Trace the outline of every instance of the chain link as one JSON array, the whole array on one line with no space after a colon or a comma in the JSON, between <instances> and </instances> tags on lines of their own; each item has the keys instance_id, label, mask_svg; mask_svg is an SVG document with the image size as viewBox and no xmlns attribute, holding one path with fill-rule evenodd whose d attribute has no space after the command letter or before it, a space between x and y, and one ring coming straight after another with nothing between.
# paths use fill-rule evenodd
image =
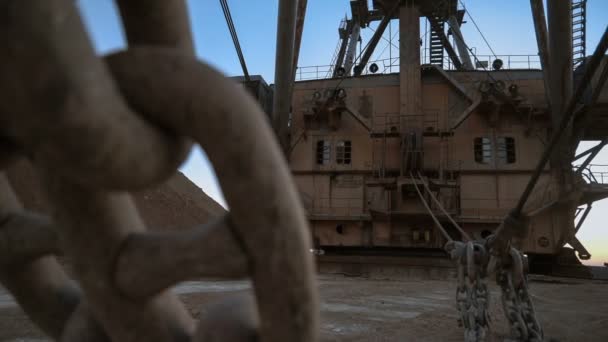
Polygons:
<instances>
[{"instance_id":1,"label":"chain link","mask_svg":"<svg viewBox=\"0 0 608 342\"><path fill-rule=\"evenodd\" d=\"M497 254L497 250L491 250L492 258L486 247L486 241L470 241L465 243L453 241L448 243L445 248L451 255L452 259L457 262L458 284L456 295L457 308L460 314L459 325L464 327L464 342L480 342L485 341L489 330L490 317L488 312L490 298L486 280L488 274L495 272L497 283L500 287L503 310L509 323L513 341L536 342L543 342L543 331L536 317L535 311L529 294L525 269L525 258L521 252L511 247L509 253Z\"/></svg>"},{"instance_id":2,"label":"chain link","mask_svg":"<svg viewBox=\"0 0 608 342\"><path fill-rule=\"evenodd\" d=\"M475 242L469 242L465 243L457 242L453 242L452 257L457 261L458 269L458 285L456 293L456 298L457 308L460 314L459 324L465 328L464 337L464 342L478 342L485 341L489 325L489 316L488 312L489 300L489 294L485 280L485 269L484 265L485 255L485 249L483 245Z\"/></svg>"},{"instance_id":3,"label":"chain link","mask_svg":"<svg viewBox=\"0 0 608 342\"><path fill-rule=\"evenodd\" d=\"M33 1L0 1L0 39L5 53L0 55L0 156L0 283L12 293L24 312L48 337L66 342L79 341L247 341L251 340L315 342L318 334L318 307L308 223L287 165L263 111L246 91L194 56L185 0L117 1L129 49L103 58L96 55L76 6L73 0ZM184 231L148 232L129 192L154 186L166 181L187 155L193 142L205 150L217 174L231 212L216 221ZM235 296L222 301L195 321L177 295L167 290L178 282L203 278L252 279L253 298ZM3 171L17 158L28 158L37 171L53 216L42 218L25 210ZM61 252L71 264L72 281L54 254Z\"/></svg>"},{"instance_id":4,"label":"chain link","mask_svg":"<svg viewBox=\"0 0 608 342\"><path fill-rule=\"evenodd\" d=\"M527 283L527 277L524 273L523 268L524 257L520 252L513 248L509 254L511 258L510 263L506 266L501 267L497 273L497 282L501 289L503 309L506 317L510 325L512 337L515 341L536 342L543 341L543 331L536 317L535 311L529 293Z\"/></svg>"}]
</instances>

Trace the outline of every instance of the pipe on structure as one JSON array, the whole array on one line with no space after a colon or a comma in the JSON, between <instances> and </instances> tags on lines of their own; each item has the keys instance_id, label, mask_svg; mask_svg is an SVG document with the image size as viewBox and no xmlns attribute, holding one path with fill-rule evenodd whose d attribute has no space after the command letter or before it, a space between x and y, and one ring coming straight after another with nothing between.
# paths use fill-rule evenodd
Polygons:
<instances>
[{"instance_id":1,"label":"pipe on structure","mask_svg":"<svg viewBox=\"0 0 608 342\"><path fill-rule=\"evenodd\" d=\"M530 0L530 4L535 28L536 39L537 43L540 60L543 73L543 77L545 92L545 96L549 107L551 107L550 84L550 71L548 37L545 13L543 2L543 0Z\"/></svg>"},{"instance_id":2,"label":"pipe on structure","mask_svg":"<svg viewBox=\"0 0 608 342\"><path fill-rule=\"evenodd\" d=\"M273 102L273 127L280 143L284 151L288 151L288 139L289 129L288 125L290 113L290 93L292 88L293 78L292 68L294 56L294 50L295 30L297 10L297 0L280 0L279 7L277 30L276 61L275 59L275 92Z\"/></svg>"},{"instance_id":3,"label":"pipe on structure","mask_svg":"<svg viewBox=\"0 0 608 342\"><path fill-rule=\"evenodd\" d=\"M361 75L366 65L369 60L388 25L394 13L398 7L398 2L382 19L372 37L369 42L367 47L364 52L359 63L355 68L354 73L355 77Z\"/></svg>"},{"instance_id":4,"label":"pipe on structure","mask_svg":"<svg viewBox=\"0 0 608 342\"><path fill-rule=\"evenodd\" d=\"M457 17L453 15L449 17L448 22L449 25L455 38L456 45L459 53L462 66L464 70L473 70L474 68L473 64L470 57L468 49L458 23Z\"/></svg>"}]
</instances>

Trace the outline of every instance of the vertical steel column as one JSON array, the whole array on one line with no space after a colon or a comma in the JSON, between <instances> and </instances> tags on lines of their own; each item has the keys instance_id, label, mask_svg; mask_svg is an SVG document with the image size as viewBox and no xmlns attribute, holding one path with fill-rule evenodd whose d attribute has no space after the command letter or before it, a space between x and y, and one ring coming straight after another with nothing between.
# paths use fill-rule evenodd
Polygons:
<instances>
[{"instance_id":1,"label":"vertical steel column","mask_svg":"<svg viewBox=\"0 0 608 342\"><path fill-rule=\"evenodd\" d=\"M295 27L297 8L297 0L280 0L278 17L277 30L276 58L275 63L275 83L273 105L273 126L283 150L287 152L288 146L289 123L291 92L293 80L292 68L294 56Z\"/></svg>"},{"instance_id":2,"label":"vertical steel column","mask_svg":"<svg viewBox=\"0 0 608 342\"><path fill-rule=\"evenodd\" d=\"M470 57L468 49L461 31L456 17L452 15L448 18L448 23L452 31L460 57L461 62L463 70L473 70L474 68L473 64Z\"/></svg>"},{"instance_id":3,"label":"vertical steel column","mask_svg":"<svg viewBox=\"0 0 608 342\"><path fill-rule=\"evenodd\" d=\"M538 49L543 75L545 94L548 106L551 107L550 86L550 71L548 37L546 20L543 0L530 0L530 2L533 18Z\"/></svg>"},{"instance_id":4,"label":"vertical steel column","mask_svg":"<svg viewBox=\"0 0 608 342\"><path fill-rule=\"evenodd\" d=\"M402 141L402 150L401 175L407 174L405 171L409 164L411 166L422 163L414 159L420 154L413 151L422 148L422 132L423 120L421 108L421 79L420 56L420 12L415 2L411 0L407 0L401 5L399 14L400 58L400 130ZM409 149L409 154L405 149Z\"/></svg>"},{"instance_id":5,"label":"vertical steel column","mask_svg":"<svg viewBox=\"0 0 608 342\"><path fill-rule=\"evenodd\" d=\"M307 6L307 0L298 0L297 14L296 21L295 36L294 51L294 55L292 69L293 79L295 82L295 77L298 63L302 37L304 26L306 12ZM290 93L290 99L291 97L291 91Z\"/></svg>"},{"instance_id":6,"label":"vertical steel column","mask_svg":"<svg viewBox=\"0 0 608 342\"><path fill-rule=\"evenodd\" d=\"M571 0L565 1L547 1L549 37L549 61L551 117L553 131L557 128L564 114L566 104L573 94L573 71L571 2ZM551 158L551 163L559 185L558 193L563 193L566 189L567 184L571 183L567 176L571 171L572 150L566 145L572 132L572 128L570 124L563 133Z\"/></svg>"},{"instance_id":7,"label":"vertical steel column","mask_svg":"<svg viewBox=\"0 0 608 342\"><path fill-rule=\"evenodd\" d=\"M552 125L555 130L563 114L565 103L571 98L573 91L572 41L571 1L547 1L549 36L549 63L550 71L552 115Z\"/></svg>"}]
</instances>

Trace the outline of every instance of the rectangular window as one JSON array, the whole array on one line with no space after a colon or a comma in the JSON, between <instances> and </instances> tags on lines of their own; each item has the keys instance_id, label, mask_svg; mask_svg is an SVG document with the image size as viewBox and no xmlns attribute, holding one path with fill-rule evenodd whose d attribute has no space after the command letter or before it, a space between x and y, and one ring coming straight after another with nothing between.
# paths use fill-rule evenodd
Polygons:
<instances>
[{"instance_id":1,"label":"rectangular window","mask_svg":"<svg viewBox=\"0 0 608 342\"><path fill-rule=\"evenodd\" d=\"M316 156L317 164L322 165L330 164L329 163L331 159L331 145L329 141L325 140L319 140L318 142L317 140L316 151Z\"/></svg>"},{"instance_id":2,"label":"rectangular window","mask_svg":"<svg viewBox=\"0 0 608 342\"><path fill-rule=\"evenodd\" d=\"M338 141L336 147L336 160L337 164L351 164L351 141L346 140L344 141Z\"/></svg>"},{"instance_id":3,"label":"rectangular window","mask_svg":"<svg viewBox=\"0 0 608 342\"><path fill-rule=\"evenodd\" d=\"M490 138L482 137L477 137L474 141L474 158L477 163L487 164L491 163L492 159L492 146Z\"/></svg>"},{"instance_id":4,"label":"rectangular window","mask_svg":"<svg viewBox=\"0 0 608 342\"><path fill-rule=\"evenodd\" d=\"M497 145L497 157L498 161L502 163L509 164L515 163L516 159L515 154L515 145L514 138L510 137L498 137L496 145Z\"/></svg>"}]
</instances>

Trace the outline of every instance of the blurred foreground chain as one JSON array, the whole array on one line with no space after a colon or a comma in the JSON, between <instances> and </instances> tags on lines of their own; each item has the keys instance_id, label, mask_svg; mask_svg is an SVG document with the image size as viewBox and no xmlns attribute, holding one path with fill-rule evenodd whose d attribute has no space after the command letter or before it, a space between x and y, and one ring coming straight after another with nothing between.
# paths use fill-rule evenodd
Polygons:
<instances>
[{"instance_id":1,"label":"blurred foreground chain","mask_svg":"<svg viewBox=\"0 0 608 342\"><path fill-rule=\"evenodd\" d=\"M0 57L0 241L0 283L10 291L27 315L49 336L60 341L159 341L316 341L318 326L318 307L309 231L305 215L286 163L262 110L246 92L209 66L195 59L185 0L117 0L129 48L104 59L96 55L73 0L10 0L0 2L0 41L4 49ZM231 213L205 225L184 231L156 233L148 232L128 192L157 185L170 177L187 155L194 141L207 152L216 172ZM169 288L182 281L207 277L228 279L251 278L254 296L232 297L206 307L197 323ZM50 218L25 211L2 171L19 158L28 158L38 172L54 215ZM63 254L72 265L75 281L71 281L54 255Z\"/></svg>"}]
</instances>

